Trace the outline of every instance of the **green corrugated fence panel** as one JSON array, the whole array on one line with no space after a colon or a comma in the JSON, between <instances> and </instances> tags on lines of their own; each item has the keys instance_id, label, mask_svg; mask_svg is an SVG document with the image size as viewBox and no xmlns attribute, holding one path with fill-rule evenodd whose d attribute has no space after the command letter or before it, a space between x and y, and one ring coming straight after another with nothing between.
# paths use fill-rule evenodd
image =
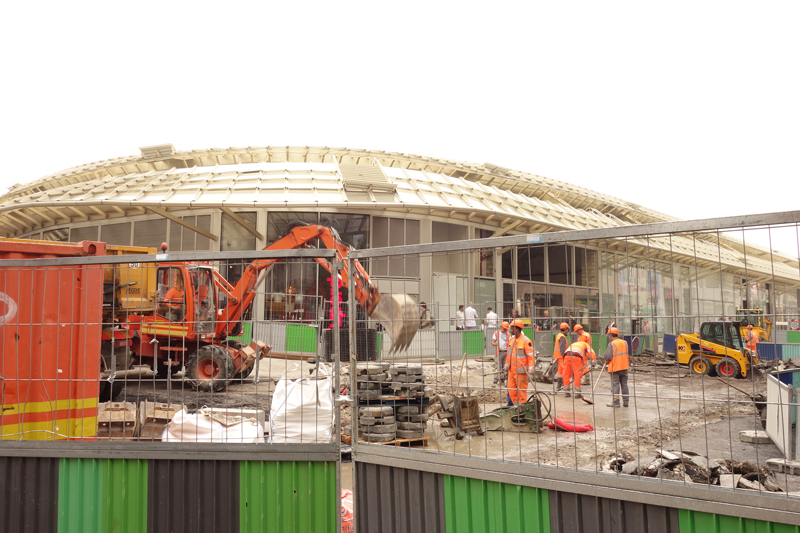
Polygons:
<instances>
[{"instance_id":1,"label":"green corrugated fence panel","mask_svg":"<svg viewBox=\"0 0 800 533\"><path fill-rule=\"evenodd\" d=\"M597 351L596 353L598 357L598 360L602 360L608 345L608 337L607 335L603 335L599 337L600 339L600 351Z\"/></svg>"},{"instance_id":2,"label":"green corrugated fence panel","mask_svg":"<svg viewBox=\"0 0 800 533\"><path fill-rule=\"evenodd\" d=\"M243 334L239 336L233 337L229 337L229 339L237 341L243 344L249 344L252 340L252 323L248 322L244 322L242 325L243 327Z\"/></svg>"},{"instance_id":3,"label":"green corrugated fence panel","mask_svg":"<svg viewBox=\"0 0 800 533\"><path fill-rule=\"evenodd\" d=\"M683 510L679 510L679 521L681 533L800 533L800 526L789 525L723 515Z\"/></svg>"},{"instance_id":4,"label":"green corrugated fence panel","mask_svg":"<svg viewBox=\"0 0 800 533\"><path fill-rule=\"evenodd\" d=\"M106 460L98 459L62 459L59 464L58 529L58 533L102 533L103 472Z\"/></svg>"},{"instance_id":5,"label":"green corrugated fence panel","mask_svg":"<svg viewBox=\"0 0 800 533\"><path fill-rule=\"evenodd\" d=\"M102 517L104 533L147 533L148 488L148 461L131 459L115 459L106 461L103 468L103 480L104 496Z\"/></svg>"},{"instance_id":6,"label":"green corrugated fence panel","mask_svg":"<svg viewBox=\"0 0 800 533\"><path fill-rule=\"evenodd\" d=\"M317 328L299 324L287 324L286 329L286 348L287 352L316 353L317 345Z\"/></svg>"},{"instance_id":7,"label":"green corrugated fence panel","mask_svg":"<svg viewBox=\"0 0 800 533\"><path fill-rule=\"evenodd\" d=\"M463 351L468 355L482 355L484 352L484 332L479 330L472 330L468 331L464 331L462 337L462 343Z\"/></svg>"},{"instance_id":8,"label":"green corrugated fence panel","mask_svg":"<svg viewBox=\"0 0 800 533\"><path fill-rule=\"evenodd\" d=\"M787 331L787 342L790 343L800 343L800 331Z\"/></svg>"},{"instance_id":9,"label":"green corrugated fence panel","mask_svg":"<svg viewBox=\"0 0 800 533\"><path fill-rule=\"evenodd\" d=\"M276 462L242 461L240 468L240 532L255 533L297 531L312 531L316 533L335 532L336 514L341 512L339 499L336 494L336 471L334 462Z\"/></svg>"},{"instance_id":10,"label":"green corrugated fence panel","mask_svg":"<svg viewBox=\"0 0 800 533\"><path fill-rule=\"evenodd\" d=\"M800 344L782 344L781 347L781 358L784 360L790 360L795 358L800 357Z\"/></svg>"},{"instance_id":11,"label":"green corrugated fence panel","mask_svg":"<svg viewBox=\"0 0 800 533\"><path fill-rule=\"evenodd\" d=\"M537 533L550 533L549 495L547 490L502 483L445 475L444 486L446 529L448 533L518 532Z\"/></svg>"},{"instance_id":12,"label":"green corrugated fence panel","mask_svg":"<svg viewBox=\"0 0 800 533\"><path fill-rule=\"evenodd\" d=\"M376 336L376 348L377 358L380 359L381 350L382 346L382 333L377 333Z\"/></svg>"},{"instance_id":13,"label":"green corrugated fence panel","mask_svg":"<svg viewBox=\"0 0 800 533\"><path fill-rule=\"evenodd\" d=\"M103 459L61 459L59 466L58 533L130 533L147 531L147 472L148 466L146 461L121 459L117 460Z\"/></svg>"}]
</instances>

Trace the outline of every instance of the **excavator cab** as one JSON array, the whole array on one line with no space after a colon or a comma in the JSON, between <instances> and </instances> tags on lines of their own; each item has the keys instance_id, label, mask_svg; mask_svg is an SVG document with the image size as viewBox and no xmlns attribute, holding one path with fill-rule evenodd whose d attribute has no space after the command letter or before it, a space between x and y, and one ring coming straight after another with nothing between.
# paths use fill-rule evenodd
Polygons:
<instances>
[{"instance_id":1,"label":"excavator cab","mask_svg":"<svg viewBox=\"0 0 800 533\"><path fill-rule=\"evenodd\" d=\"M185 318L187 309L186 300L186 286L184 273L182 268L178 267L163 267L158 269L156 277L158 286L158 294L156 314L160 317L164 318L171 322L182 322Z\"/></svg>"},{"instance_id":2,"label":"excavator cab","mask_svg":"<svg viewBox=\"0 0 800 533\"><path fill-rule=\"evenodd\" d=\"M215 325L214 321L216 313L215 297L217 293L214 283L213 271L211 267L202 265L193 265L191 264L187 266L188 275L191 282L193 296L192 307L196 334L213 333Z\"/></svg>"}]
</instances>

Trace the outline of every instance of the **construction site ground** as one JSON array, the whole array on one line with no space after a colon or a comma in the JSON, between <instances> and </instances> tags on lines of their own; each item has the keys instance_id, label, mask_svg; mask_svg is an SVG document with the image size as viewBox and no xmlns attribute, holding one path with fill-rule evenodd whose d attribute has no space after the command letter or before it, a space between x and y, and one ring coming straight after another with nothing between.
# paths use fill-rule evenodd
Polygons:
<instances>
[{"instance_id":1,"label":"construction site ground","mask_svg":"<svg viewBox=\"0 0 800 533\"><path fill-rule=\"evenodd\" d=\"M425 452L464 455L494 460L531 463L546 466L593 471L601 470L603 461L611 454L626 451L639 460L652 459L659 450L676 450L695 453L709 458L749 462L762 466L770 459L784 457L775 443L753 444L740 441L739 431L751 430L763 431L759 411L749 396L717 378L691 375L687 368L649 357L635 360L629 375L630 407L613 408L606 405L610 400L610 376L599 368L590 373L592 385L599 379L594 395L591 385L583 385L582 393L595 401L590 405L563 392L555 394L553 384L531 383L528 392L541 394L544 407L551 404L551 417L567 422L592 425L595 430L583 433L564 432L545 429L539 433L519 431L491 431L483 435L471 434L460 440L446 435L435 416L429 420L426 435L430 436ZM205 406L265 410L268 419L272 394L278 379L285 375L292 379L313 375L316 367L309 362L268 358L260 361L257 384L252 376L217 393L198 393L182 380L182 373L177 373L170 381L147 378L129 381L115 401L152 401L182 403L192 410ZM467 359L462 366L462 360L422 361L427 383L437 394L461 394L478 396L482 415L506 404L506 389L493 384L495 364L487 359ZM752 378L732 380L733 385L754 395L766 393L765 377L757 373ZM784 492L800 492L800 476L775 474ZM350 424L350 414L347 408L342 411L342 425ZM347 386L349 365L343 364L342 384ZM350 486L350 476L344 473L343 487Z\"/></svg>"}]
</instances>

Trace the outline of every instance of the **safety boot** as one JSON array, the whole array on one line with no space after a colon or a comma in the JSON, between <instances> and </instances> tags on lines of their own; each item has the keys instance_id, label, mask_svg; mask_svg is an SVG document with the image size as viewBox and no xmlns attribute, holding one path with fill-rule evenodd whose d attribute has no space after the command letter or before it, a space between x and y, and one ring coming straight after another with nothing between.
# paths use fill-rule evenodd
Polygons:
<instances>
[{"instance_id":1,"label":"safety boot","mask_svg":"<svg viewBox=\"0 0 800 533\"><path fill-rule=\"evenodd\" d=\"M574 395L575 398L577 399L581 399L582 397L582 396L581 392L576 392Z\"/></svg>"},{"instance_id":2,"label":"safety boot","mask_svg":"<svg viewBox=\"0 0 800 533\"><path fill-rule=\"evenodd\" d=\"M628 402L624 402L623 405L623 407L627 407L625 408L629 407L629 403Z\"/></svg>"},{"instance_id":3,"label":"safety boot","mask_svg":"<svg viewBox=\"0 0 800 533\"><path fill-rule=\"evenodd\" d=\"M609 407L618 408L620 407L620 403L619 396L615 395L612 401L606 404Z\"/></svg>"}]
</instances>

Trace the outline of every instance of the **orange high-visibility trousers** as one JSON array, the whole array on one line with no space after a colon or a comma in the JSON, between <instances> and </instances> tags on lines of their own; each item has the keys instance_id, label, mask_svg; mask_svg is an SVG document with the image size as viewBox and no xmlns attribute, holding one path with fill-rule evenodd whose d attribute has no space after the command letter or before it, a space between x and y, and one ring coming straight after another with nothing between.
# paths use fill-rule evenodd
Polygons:
<instances>
[{"instance_id":1,"label":"orange high-visibility trousers","mask_svg":"<svg viewBox=\"0 0 800 533\"><path fill-rule=\"evenodd\" d=\"M518 373L516 366L512 365L509 370L507 386L510 398L513 403L523 403L527 401L528 378L527 374L524 370Z\"/></svg>"},{"instance_id":2,"label":"orange high-visibility trousers","mask_svg":"<svg viewBox=\"0 0 800 533\"><path fill-rule=\"evenodd\" d=\"M564 388L568 387L570 383L570 378L574 379L573 383L577 394L581 392L581 381L583 374L584 361L582 357L578 356L563 356L564 364L564 369L562 375Z\"/></svg>"},{"instance_id":3,"label":"orange high-visibility trousers","mask_svg":"<svg viewBox=\"0 0 800 533\"><path fill-rule=\"evenodd\" d=\"M563 356L557 359L558 368L557 375L559 375L563 377L564 369L564 362L565 358Z\"/></svg>"}]
</instances>

